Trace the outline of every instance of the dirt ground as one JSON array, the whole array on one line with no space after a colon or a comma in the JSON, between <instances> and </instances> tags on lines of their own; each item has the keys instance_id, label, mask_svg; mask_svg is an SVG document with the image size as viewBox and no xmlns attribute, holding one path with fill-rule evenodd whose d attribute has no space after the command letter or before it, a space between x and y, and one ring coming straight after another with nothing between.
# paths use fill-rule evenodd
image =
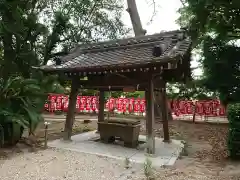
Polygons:
<instances>
[{"instance_id":1,"label":"dirt ground","mask_svg":"<svg viewBox=\"0 0 240 180\"><path fill-rule=\"evenodd\" d=\"M28 151L35 151L40 150L43 148L43 144L45 140L45 126L43 121L42 123L40 123L36 130L35 135L36 136L28 136L28 131L24 132L22 140L18 143L16 147L9 149L11 148L0 148L0 159L3 158L10 157L16 154L16 153L20 153L24 150L28 149ZM49 125L48 126L48 135L47 137L48 141L54 140L62 138L65 124L64 120L51 120ZM97 127L97 123L96 121L92 121L88 123L84 123L83 121L75 121L75 122L73 126L73 135L76 134L82 133L88 131L95 130Z\"/></svg>"},{"instance_id":2,"label":"dirt ground","mask_svg":"<svg viewBox=\"0 0 240 180\"><path fill-rule=\"evenodd\" d=\"M240 163L236 162L232 162L228 159L227 142L228 124L211 124L201 123L195 124L191 122L177 121L172 121L169 125L171 138L184 140L186 142L184 151L179 159L176 163L174 167L165 169L165 170L162 169L158 171L159 175L159 179L165 179L163 174L178 180L180 175L183 177L179 179L202 179L231 180L240 180ZM156 136L163 137L162 125L157 123L155 127L156 131ZM145 133L144 131L141 133Z\"/></svg>"},{"instance_id":3,"label":"dirt ground","mask_svg":"<svg viewBox=\"0 0 240 180\"><path fill-rule=\"evenodd\" d=\"M205 160L207 159L213 161L225 161L228 156L227 147L227 142L228 124L216 124L196 123L181 121L170 121L169 124L170 137L173 139L177 139L185 141L186 150L183 155L187 155L188 157L201 159ZM155 127L156 136L163 137L162 124L158 123L154 125ZM145 133L144 129L141 133Z\"/></svg>"},{"instance_id":4,"label":"dirt ground","mask_svg":"<svg viewBox=\"0 0 240 180\"><path fill-rule=\"evenodd\" d=\"M64 129L65 122L63 121L51 121L49 126L48 127L48 140L53 140L58 139L62 137L62 133ZM82 121L75 121L74 125L73 126L73 135L76 134L78 134L84 132L93 130L97 128L97 122L95 121L91 121L87 123L85 123ZM41 123L37 129L36 134L36 136L38 140L44 140L45 127L43 123Z\"/></svg>"}]
</instances>

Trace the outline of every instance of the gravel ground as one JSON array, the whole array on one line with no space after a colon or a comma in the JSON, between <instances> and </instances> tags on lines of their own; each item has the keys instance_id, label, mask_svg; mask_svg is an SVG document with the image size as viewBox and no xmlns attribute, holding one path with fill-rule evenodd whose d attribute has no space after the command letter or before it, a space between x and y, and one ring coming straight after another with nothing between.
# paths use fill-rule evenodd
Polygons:
<instances>
[{"instance_id":1,"label":"gravel ground","mask_svg":"<svg viewBox=\"0 0 240 180\"><path fill-rule=\"evenodd\" d=\"M49 149L48 150L35 152L27 152L13 155L9 158L0 160L0 180L145 180L143 170L143 165L132 165L130 169L125 169L124 161L121 161L82 153L63 150ZM196 162L196 158L189 161L189 158L178 160L175 166L170 168L158 168L155 175L155 180L240 180L240 170L239 172L240 165L233 165L226 167L219 167L212 165L207 165L200 162Z\"/></svg>"},{"instance_id":2,"label":"gravel ground","mask_svg":"<svg viewBox=\"0 0 240 180\"><path fill-rule=\"evenodd\" d=\"M52 149L48 149L48 150L31 153L29 152L18 154L6 160L0 160L0 179L3 180L117 180L128 179L128 172L124 167L124 162L97 156L82 153L60 150Z\"/></svg>"}]
</instances>

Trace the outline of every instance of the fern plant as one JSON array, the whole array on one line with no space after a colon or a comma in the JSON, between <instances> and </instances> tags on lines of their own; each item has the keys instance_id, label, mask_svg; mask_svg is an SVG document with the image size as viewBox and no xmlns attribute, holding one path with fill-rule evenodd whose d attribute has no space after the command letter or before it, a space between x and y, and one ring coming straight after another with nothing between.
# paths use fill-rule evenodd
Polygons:
<instances>
[{"instance_id":1,"label":"fern plant","mask_svg":"<svg viewBox=\"0 0 240 180\"><path fill-rule=\"evenodd\" d=\"M44 103L47 97L47 92L51 91L51 87L53 87L54 78L50 76L42 79L42 81L35 79L25 79L22 77L11 77L6 80L0 79L0 125L4 131L5 132L0 134L2 142L6 145L15 145L21 137L24 129L29 129L29 134L33 134L39 122L43 121L43 117L41 116L42 110L44 106Z\"/></svg>"}]
</instances>

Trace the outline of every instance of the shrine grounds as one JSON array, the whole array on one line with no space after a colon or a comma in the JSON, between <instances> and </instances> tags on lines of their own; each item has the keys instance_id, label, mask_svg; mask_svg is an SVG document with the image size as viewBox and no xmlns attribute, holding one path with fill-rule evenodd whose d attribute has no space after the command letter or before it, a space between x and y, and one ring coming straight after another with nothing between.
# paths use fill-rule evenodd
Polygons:
<instances>
[{"instance_id":1,"label":"shrine grounds","mask_svg":"<svg viewBox=\"0 0 240 180\"><path fill-rule=\"evenodd\" d=\"M1 180L16 179L35 179L39 180L48 179L68 179L72 180L79 179L95 179L111 179L115 180L122 179L128 179L139 180L145 178L143 165L135 164L131 164L129 169L125 169L125 162L104 157L69 151L52 149L43 150L37 145L44 140L44 127L42 123L38 129L36 138L27 139L19 144L15 149L9 150L4 149L1 153L0 168ZM236 162L232 162L228 159L227 144L227 140L228 124L216 122L208 123L198 122L194 123L187 121L175 120L169 122L170 134L172 138L186 141L184 150L174 166L170 167L160 167L153 170L154 177L158 180L163 179L172 180L196 180L194 179L209 180L211 179L216 180L236 180L240 179L240 163ZM97 125L97 117L93 116L77 116L74 125L74 134L96 129ZM49 140L59 139L64 126L64 118L61 116L55 116L54 118L48 117L45 119L51 123L49 126ZM157 137L162 137L162 124L156 123L155 128ZM144 126L141 128L141 134L145 134ZM90 119L89 123L83 123L86 119Z\"/></svg>"}]
</instances>

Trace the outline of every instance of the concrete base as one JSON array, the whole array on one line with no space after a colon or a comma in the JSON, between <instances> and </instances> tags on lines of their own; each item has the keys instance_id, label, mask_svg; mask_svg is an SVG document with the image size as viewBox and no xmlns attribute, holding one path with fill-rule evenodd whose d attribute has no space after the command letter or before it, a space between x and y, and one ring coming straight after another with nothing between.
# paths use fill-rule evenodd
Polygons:
<instances>
[{"instance_id":1,"label":"concrete base","mask_svg":"<svg viewBox=\"0 0 240 180\"><path fill-rule=\"evenodd\" d=\"M95 130L90 132L88 132L72 136L72 142L65 142L62 140L56 140L48 143L48 146L51 147L69 150L86 153L118 159L123 160L127 158L132 162L137 163L141 163L143 164L146 160L147 157L152 161L152 165L156 167L165 166L170 166L174 164L182 150L184 146L180 140L171 140L171 143L164 143L162 138L155 138L155 145L156 149L154 155L148 155L146 152L146 143L140 144L137 149L128 148L115 144L105 144L101 142L95 140L99 139L99 134L97 134ZM139 141L146 141L146 137L141 135L139 137Z\"/></svg>"}]
</instances>

